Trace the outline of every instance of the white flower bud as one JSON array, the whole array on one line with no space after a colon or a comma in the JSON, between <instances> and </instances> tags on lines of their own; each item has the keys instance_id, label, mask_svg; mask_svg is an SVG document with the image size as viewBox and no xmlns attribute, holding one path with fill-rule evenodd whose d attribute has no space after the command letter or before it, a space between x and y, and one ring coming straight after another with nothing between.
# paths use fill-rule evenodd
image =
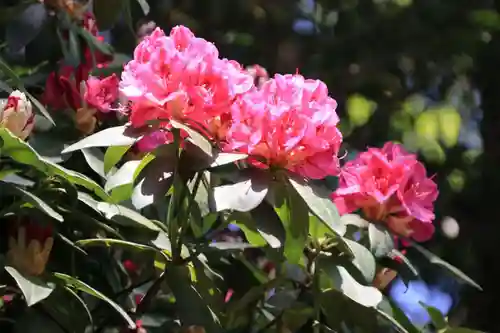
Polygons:
<instances>
[{"instance_id":1,"label":"white flower bud","mask_svg":"<svg viewBox=\"0 0 500 333\"><path fill-rule=\"evenodd\" d=\"M20 92L19 90L15 90L10 95L0 111L0 126L8 129L15 135L24 140L29 136L34 126L34 115L32 109L32 105L24 93Z\"/></svg>"}]
</instances>

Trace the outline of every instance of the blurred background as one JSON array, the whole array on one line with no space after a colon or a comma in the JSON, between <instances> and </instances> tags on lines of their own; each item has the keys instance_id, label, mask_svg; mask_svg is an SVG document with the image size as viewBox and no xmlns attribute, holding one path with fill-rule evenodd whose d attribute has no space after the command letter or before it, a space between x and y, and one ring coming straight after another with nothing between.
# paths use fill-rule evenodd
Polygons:
<instances>
[{"instance_id":1,"label":"blurred background","mask_svg":"<svg viewBox=\"0 0 500 333\"><path fill-rule=\"evenodd\" d=\"M236 59L246 66L258 64L266 68L270 74L298 72L307 77L321 79L327 83L331 94L339 103L338 112L342 119L341 129L345 137L345 151L350 157L368 146L380 146L388 140L401 142L411 151L418 153L439 185L440 195L437 205L436 236L425 246L468 274L485 289L482 293L456 283L434 266L419 265L427 284L425 292L417 285L415 294L441 300L436 307L442 306L458 324L490 332L499 331L496 318L500 313L499 291L497 285L500 280L500 212L496 208L500 193L500 1L488 0L219 0L133 0L94 0L94 11L102 35L117 50L118 66L132 53L137 40L156 25L168 31L174 25L185 24L198 35L214 42L224 57ZM39 18L36 13L17 12L18 18L8 24L3 24L14 12L0 9L0 28L5 39L2 52L18 71L29 71L23 77L24 83L34 89L42 89L49 67L39 66L42 60L57 61L61 56L51 45L54 38L44 33L50 21L47 17ZM0 8L11 7L21 1L3 0ZM416 254L408 253L412 260L419 262L421 258ZM52 0L69 5L74 0ZM393 286L394 299L399 297Z\"/></svg>"}]
</instances>

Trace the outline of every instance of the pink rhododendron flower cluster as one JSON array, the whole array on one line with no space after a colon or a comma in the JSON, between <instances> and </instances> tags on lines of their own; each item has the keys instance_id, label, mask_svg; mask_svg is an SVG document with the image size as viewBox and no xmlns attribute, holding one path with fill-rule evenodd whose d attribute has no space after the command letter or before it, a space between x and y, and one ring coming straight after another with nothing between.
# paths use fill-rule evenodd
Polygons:
<instances>
[{"instance_id":1,"label":"pink rhododendron flower cluster","mask_svg":"<svg viewBox=\"0 0 500 333\"><path fill-rule=\"evenodd\" d=\"M118 91L119 79L115 74L111 74L113 75L103 78L105 79L100 79L96 77L89 77L86 82L86 90L84 94L84 98L87 103L91 106L102 112L106 113L112 110L113 104L117 101L118 97Z\"/></svg>"},{"instance_id":2,"label":"pink rhododendron flower cluster","mask_svg":"<svg viewBox=\"0 0 500 333\"><path fill-rule=\"evenodd\" d=\"M134 59L125 66L120 87L121 93L133 103L130 120L133 126L140 127L155 119L175 119L189 122L193 127L197 124L210 131L210 135L218 138L220 128L226 125L222 122L231 117L225 117L230 111L234 101L238 96L253 88L252 77L242 69L237 62L219 58L218 50L214 45L201 38L197 38L187 27L179 26L172 29L170 35L166 36L162 30L158 28L154 30L152 34L144 38L134 51Z\"/></svg>"},{"instance_id":3,"label":"pink rhododendron flower cluster","mask_svg":"<svg viewBox=\"0 0 500 333\"><path fill-rule=\"evenodd\" d=\"M134 52L134 59L125 66L119 90L131 103L130 121L133 127L143 127L156 120L161 122L161 127L168 128L168 120L173 119L184 122L202 132L215 141L227 152L235 151L249 154L255 163L266 166L285 168L309 178L317 179L338 174L339 166L337 155L343 138L337 127L339 119L335 111L337 104L335 100L329 97L326 85L318 80L308 80L299 75L278 75L268 81L267 72L259 66L255 66L246 71L237 62L219 58L218 50L213 44L196 37L187 27L177 26L167 37L159 27L140 42ZM159 140L151 137L145 143ZM261 78L256 85L253 78Z\"/></svg>"},{"instance_id":4,"label":"pink rhododendron flower cluster","mask_svg":"<svg viewBox=\"0 0 500 333\"><path fill-rule=\"evenodd\" d=\"M415 155L407 153L400 145L388 142L382 149L372 148L365 152L360 153L355 160L347 162L341 171L340 176L339 187L333 195L333 199L341 214L352 212L358 209L362 210L366 218L374 222L383 222L397 234L406 237L410 237L418 241L426 241L431 237L434 231L433 220L435 216L433 212L433 205L438 195L437 185L432 179L427 177L424 165L418 161Z\"/></svg>"},{"instance_id":5,"label":"pink rhododendron flower cluster","mask_svg":"<svg viewBox=\"0 0 500 333\"><path fill-rule=\"evenodd\" d=\"M300 75L276 75L273 79L266 81L260 89L248 94L238 102L238 106L233 109L232 118L232 126L228 132L226 150L234 150L264 159L267 165L282 167L309 178L320 179L330 175L337 175L339 168L339 164L337 155L342 141L342 135L337 127L339 119L335 111L337 104L335 100L328 96L328 91L326 86L322 81L305 79Z\"/></svg>"}]
</instances>

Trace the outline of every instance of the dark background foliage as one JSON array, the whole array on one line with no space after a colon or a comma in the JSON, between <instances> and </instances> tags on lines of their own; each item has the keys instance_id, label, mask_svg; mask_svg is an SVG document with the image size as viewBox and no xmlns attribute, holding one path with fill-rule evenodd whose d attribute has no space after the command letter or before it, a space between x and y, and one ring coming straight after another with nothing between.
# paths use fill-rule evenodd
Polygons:
<instances>
[{"instance_id":1,"label":"dark background foliage","mask_svg":"<svg viewBox=\"0 0 500 333\"><path fill-rule=\"evenodd\" d=\"M401 141L420 153L430 171L435 173L441 192L437 207L436 238L427 246L466 272L484 287L483 293L465 289L462 303L466 312L464 325L492 332L497 329L495 317L500 311L497 286L500 279L500 253L496 246L500 237L500 214L496 207L499 189L500 143L500 77L497 72L500 61L500 2L492 0L321 0L311 1L275 0L148 0L149 12L145 17L140 1L94 0L94 10L101 30L107 30L107 38L118 53L131 54L139 31L149 20L168 31L173 25L182 24L188 26L198 35L214 42L223 56L236 59L245 65L260 64L271 73L300 72L306 76L324 80L339 104L338 112L344 120L345 148L349 154L369 146L379 146L389 140ZM61 57L58 41L51 28L55 21L41 4L2 0L0 4L0 31L4 37L2 53L12 64L16 64L25 84L35 92L41 92L47 74ZM403 110L418 108L417 115L430 110L438 110L450 105L461 118L461 126L456 125L452 117L442 120L440 129L436 130L432 121L418 121ZM439 226L445 216L450 216L457 220L460 228L458 237L449 239ZM434 132L447 131L460 131L459 139L449 144L433 139ZM363 113L373 105L377 108L366 124L356 123L355 111Z\"/></svg>"}]
</instances>

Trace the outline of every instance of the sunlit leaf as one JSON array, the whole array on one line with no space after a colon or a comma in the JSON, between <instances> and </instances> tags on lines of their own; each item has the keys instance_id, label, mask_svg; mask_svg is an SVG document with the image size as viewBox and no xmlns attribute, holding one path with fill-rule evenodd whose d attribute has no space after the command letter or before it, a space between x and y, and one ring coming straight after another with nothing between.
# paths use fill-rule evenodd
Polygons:
<instances>
[{"instance_id":1,"label":"sunlit leaf","mask_svg":"<svg viewBox=\"0 0 500 333\"><path fill-rule=\"evenodd\" d=\"M375 257L383 257L390 253L394 249L394 245L393 236L384 228L379 225L375 224L369 224L368 231L370 243L370 248Z\"/></svg>"},{"instance_id":2,"label":"sunlit leaf","mask_svg":"<svg viewBox=\"0 0 500 333\"><path fill-rule=\"evenodd\" d=\"M129 128L125 125L122 126L112 127L103 130L85 138L68 147L64 149L62 153L68 153L86 148L95 147L126 146L131 145L141 138L142 136L133 134Z\"/></svg>"},{"instance_id":3,"label":"sunlit leaf","mask_svg":"<svg viewBox=\"0 0 500 333\"><path fill-rule=\"evenodd\" d=\"M13 267L9 266L5 266L5 270L12 276L21 290L25 298L27 305L31 306L45 299L52 293L55 288L55 286L42 280L41 278L33 276L27 276L22 274Z\"/></svg>"},{"instance_id":4,"label":"sunlit leaf","mask_svg":"<svg viewBox=\"0 0 500 333\"><path fill-rule=\"evenodd\" d=\"M218 186L213 189L213 195L216 211L231 210L246 212L250 211L259 205L264 199L268 191L269 185L269 181L266 177L261 177L257 174L249 176L233 184Z\"/></svg>"},{"instance_id":5,"label":"sunlit leaf","mask_svg":"<svg viewBox=\"0 0 500 333\"><path fill-rule=\"evenodd\" d=\"M339 235L343 236L346 231L346 226L341 221L337 208L330 198L331 192L324 188L313 184L297 177L291 177L289 180L295 189L306 203L310 210L322 220L326 225L326 226Z\"/></svg>"}]
</instances>

